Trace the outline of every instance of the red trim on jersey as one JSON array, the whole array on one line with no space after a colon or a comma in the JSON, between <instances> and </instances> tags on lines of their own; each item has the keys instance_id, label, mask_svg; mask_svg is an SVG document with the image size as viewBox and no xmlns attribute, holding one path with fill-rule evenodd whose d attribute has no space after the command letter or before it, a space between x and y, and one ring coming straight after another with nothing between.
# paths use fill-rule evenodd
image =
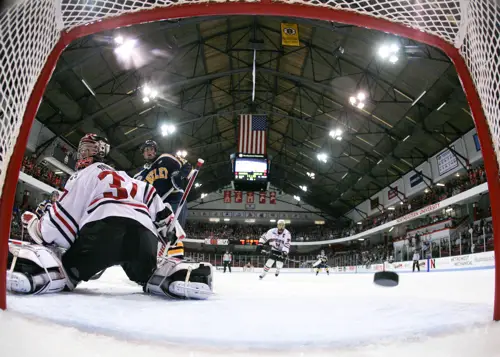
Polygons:
<instances>
[{"instance_id":1,"label":"red trim on jersey","mask_svg":"<svg viewBox=\"0 0 500 357\"><path fill-rule=\"evenodd\" d=\"M70 231L73 236L76 236L76 234L74 230L68 223L59 213L57 209L57 205L54 204L52 207L53 207L54 212L56 216L64 225Z\"/></svg>"},{"instance_id":2,"label":"red trim on jersey","mask_svg":"<svg viewBox=\"0 0 500 357\"><path fill-rule=\"evenodd\" d=\"M151 197L154 193L156 191L154 187L152 186L151 185L151 189L147 196L146 201L145 203L149 202L149 201Z\"/></svg>"}]
</instances>

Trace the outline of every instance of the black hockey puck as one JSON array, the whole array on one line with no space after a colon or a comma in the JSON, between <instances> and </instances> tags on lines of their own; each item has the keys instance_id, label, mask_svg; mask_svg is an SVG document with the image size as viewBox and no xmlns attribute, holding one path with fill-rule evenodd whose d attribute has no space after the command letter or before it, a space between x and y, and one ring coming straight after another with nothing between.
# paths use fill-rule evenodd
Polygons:
<instances>
[{"instance_id":1,"label":"black hockey puck","mask_svg":"<svg viewBox=\"0 0 500 357\"><path fill-rule=\"evenodd\" d=\"M374 283L380 286L387 287L394 287L398 285L399 283L399 277L397 273L388 271L381 271L383 272L378 272L374 274Z\"/></svg>"}]
</instances>

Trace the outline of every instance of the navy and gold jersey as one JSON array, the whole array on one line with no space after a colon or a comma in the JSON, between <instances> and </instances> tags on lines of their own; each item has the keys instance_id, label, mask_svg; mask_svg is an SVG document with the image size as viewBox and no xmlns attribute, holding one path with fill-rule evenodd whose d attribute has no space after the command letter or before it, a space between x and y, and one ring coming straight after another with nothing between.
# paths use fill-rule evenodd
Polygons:
<instances>
[{"instance_id":1,"label":"navy and gold jersey","mask_svg":"<svg viewBox=\"0 0 500 357\"><path fill-rule=\"evenodd\" d=\"M181 176L186 177L189 173L192 167L182 158L169 154L162 154L151 164L146 164L142 170L134 176L135 179L146 182L153 185L159 195L165 203L178 203L182 197L183 191L181 184ZM178 176L174 177L171 175L175 172L181 172Z\"/></svg>"},{"instance_id":2,"label":"navy and gold jersey","mask_svg":"<svg viewBox=\"0 0 500 357\"><path fill-rule=\"evenodd\" d=\"M317 257L318 260L322 262L321 263L325 264L326 262L327 264L328 258L327 256L323 254L319 254Z\"/></svg>"}]
</instances>

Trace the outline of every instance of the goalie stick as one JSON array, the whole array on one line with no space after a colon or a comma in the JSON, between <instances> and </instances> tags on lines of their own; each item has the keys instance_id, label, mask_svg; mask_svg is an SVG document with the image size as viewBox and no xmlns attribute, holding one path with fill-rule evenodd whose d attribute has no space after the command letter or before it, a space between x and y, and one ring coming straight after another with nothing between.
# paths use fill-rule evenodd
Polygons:
<instances>
[{"instance_id":1,"label":"goalie stick","mask_svg":"<svg viewBox=\"0 0 500 357\"><path fill-rule=\"evenodd\" d=\"M177 243L177 238L174 231L175 226L175 222L177 221L183 207L187 202L187 198L193 186L199 172L204 163L204 160L199 158L195 167L188 176L189 180L185 190L181 199L178 205L175 213L174 218L170 224L166 236L168 241L163 241L160 239L162 246L160 249L158 256L159 261L165 259L168 254L168 251L171 246Z\"/></svg>"}]
</instances>

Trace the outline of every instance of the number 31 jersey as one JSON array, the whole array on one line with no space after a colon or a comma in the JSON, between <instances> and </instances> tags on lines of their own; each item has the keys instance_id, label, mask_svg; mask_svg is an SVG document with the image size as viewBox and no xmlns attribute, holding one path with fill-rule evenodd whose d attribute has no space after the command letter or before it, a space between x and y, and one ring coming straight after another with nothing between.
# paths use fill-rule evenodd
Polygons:
<instances>
[{"instance_id":1,"label":"number 31 jersey","mask_svg":"<svg viewBox=\"0 0 500 357\"><path fill-rule=\"evenodd\" d=\"M135 220L157 235L153 222L157 213L164 210L165 206L153 186L131 178L124 171L116 171L112 168L102 163L95 163L71 176L66 185L61 199L51 207L49 211L44 215L40 223L43 239L48 244L55 244L64 248L69 248L78 236L80 230L88 223L101 220L108 217L123 217Z\"/></svg>"}]
</instances>

